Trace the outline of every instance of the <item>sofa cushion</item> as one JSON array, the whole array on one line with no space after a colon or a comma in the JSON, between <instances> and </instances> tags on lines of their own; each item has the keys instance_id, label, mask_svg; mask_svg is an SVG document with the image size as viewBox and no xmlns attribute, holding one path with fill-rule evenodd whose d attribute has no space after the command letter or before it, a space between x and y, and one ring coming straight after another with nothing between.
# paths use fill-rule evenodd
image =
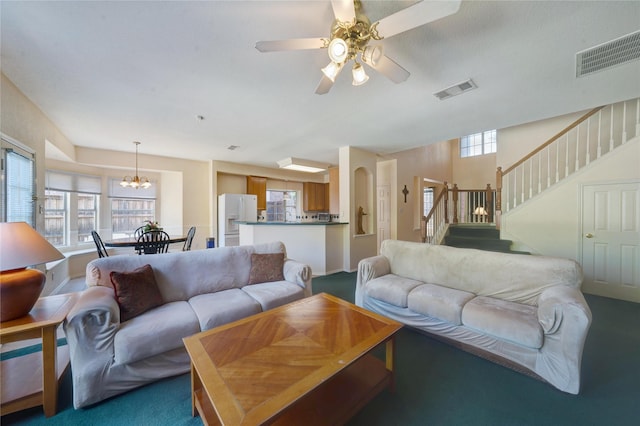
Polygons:
<instances>
[{"instance_id":1,"label":"sofa cushion","mask_svg":"<svg viewBox=\"0 0 640 426\"><path fill-rule=\"evenodd\" d=\"M110 274L110 279L114 289L116 300L120 308L120 317L122 322L126 321L162 304L163 300L158 288L153 270L150 265L146 264L130 272L122 272L112 271Z\"/></svg>"},{"instance_id":2,"label":"sofa cushion","mask_svg":"<svg viewBox=\"0 0 640 426\"><path fill-rule=\"evenodd\" d=\"M277 281L283 280L284 253L251 253L251 267L249 277L248 284L253 284Z\"/></svg>"},{"instance_id":3,"label":"sofa cushion","mask_svg":"<svg viewBox=\"0 0 640 426\"><path fill-rule=\"evenodd\" d=\"M276 281L267 283L248 285L241 289L258 302L261 306L263 311L304 298L304 289L298 285L285 281Z\"/></svg>"},{"instance_id":4,"label":"sofa cushion","mask_svg":"<svg viewBox=\"0 0 640 426\"><path fill-rule=\"evenodd\" d=\"M203 331L258 313L262 311L261 306L258 302L240 289L230 289L213 293L200 295L193 297L188 301L198 318L201 330Z\"/></svg>"},{"instance_id":5,"label":"sofa cushion","mask_svg":"<svg viewBox=\"0 0 640 426\"><path fill-rule=\"evenodd\" d=\"M537 308L532 306L493 298L479 296L465 304L462 313L462 321L465 326L499 338L532 348L538 349L542 347L544 338L543 332L537 318Z\"/></svg>"},{"instance_id":6,"label":"sofa cushion","mask_svg":"<svg viewBox=\"0 0 640 426\"><path fill-rule=\"evenodd\" d=\"M393 274L388 274L368 281L365 286L365 292L368 296L391 304L403 308L407 307L409 293L415 288L424 284L424 282L408 278Z\"/></svg>"},{"instance_id":7,"label":"sofa cushion","mask_svg":"<svg viewBox=\"0 0 640 426\"><path fill-rule=\"evenodd\" d=\"M429 317L443 320L455 325L462 325L461 315L464 305L476 296L472 293L431 284L424 284L415 288L409 293L407 306L411 310Z\"/></svg>"},{"instance_id":8,"label":"sofa cushion","mask_svg":"<svg viewBox=\"0 0 640 426\"><path fill-rule=\"evenodd\" d=\"M115 364L128 364L178 348L184 347L182 339L200 331L199 322L194 312L186 301L168 303L144 313L122 324L115 336L114 343L114 358Z\"/></svg>"}]
</instances>

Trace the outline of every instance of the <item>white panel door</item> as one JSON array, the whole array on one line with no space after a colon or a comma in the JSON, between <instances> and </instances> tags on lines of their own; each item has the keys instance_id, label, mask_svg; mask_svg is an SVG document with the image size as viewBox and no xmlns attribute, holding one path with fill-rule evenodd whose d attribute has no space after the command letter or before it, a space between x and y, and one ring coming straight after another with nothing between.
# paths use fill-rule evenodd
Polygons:
<instances>
[{"instance_id":1,"label":"white panel door","mask_svg":"<svg viewBox=\"0 0 640 426\"><path fill-rule=\"evenodd\" d=\"M625 183L587 185L583 187L582 226L582 264L584 271L584 291L608 297L640 302L640 182Z\"/></svg>"},{"instance_id":2,"label":"white panel door","mask_svg":"<svg viewBox=\"0 0 640 426\"><path fill-rule=\"evenodd\" d=\"M389 185L379 185L377 188L377 201L378 205L377 218L378 219L377 224L378 253L382 241L390 238L390 192Z\"/></svg>"}]
</instances>

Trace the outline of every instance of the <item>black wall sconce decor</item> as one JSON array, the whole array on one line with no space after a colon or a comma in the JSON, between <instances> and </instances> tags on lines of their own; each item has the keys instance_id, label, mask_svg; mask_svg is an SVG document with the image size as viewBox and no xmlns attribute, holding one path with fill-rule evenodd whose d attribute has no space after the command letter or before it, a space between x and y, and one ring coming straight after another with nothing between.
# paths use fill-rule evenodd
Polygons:
<instances>
[{"instance_id":1,"label":"black wall sconce decor","mask_svg":"<svg viewBox=\"0 0 640 426\"><path fill-rule=\"evenodd\" d=\"M403 188L402 192L404 195L404 201L406 204L407 200L407 195L409 194L409 190L408 190L406 185L404 185L404 190Z\"/></svg>"}]
</instances>

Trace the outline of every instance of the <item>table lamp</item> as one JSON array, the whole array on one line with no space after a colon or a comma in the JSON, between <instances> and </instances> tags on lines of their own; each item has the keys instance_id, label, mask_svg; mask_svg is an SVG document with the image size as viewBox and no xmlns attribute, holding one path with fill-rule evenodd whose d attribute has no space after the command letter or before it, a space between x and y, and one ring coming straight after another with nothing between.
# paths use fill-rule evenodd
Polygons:
<instances>
[{"instance_id":1,"label":"table lamp","mask_svg":"<svg viewBox=\"0 0 640 426\"><path fill-rule=\"evenodd\" d=\"M0 321L4 322L27 315L39 297L45 283L46 275L38 269L27 269L27 267L65 258L63 254L54 247L26 222L2 222L0 226Z\"/></svg>"}]
</instances>

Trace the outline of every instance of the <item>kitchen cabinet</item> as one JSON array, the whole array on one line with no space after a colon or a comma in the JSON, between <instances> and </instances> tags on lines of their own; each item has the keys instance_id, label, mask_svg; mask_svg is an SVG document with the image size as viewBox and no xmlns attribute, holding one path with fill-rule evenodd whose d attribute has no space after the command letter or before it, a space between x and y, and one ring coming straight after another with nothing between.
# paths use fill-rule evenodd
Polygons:
<instances>
[{"instance_id":1,"label":"kitchen cabinet","mask_svg":"<svg viewBox=\"0 0 640 426\"><path fill-rule=\"evenodd\" d=\"M303 182L303 210L308 212L321 211L328 211L328 193L327 184L311 182Z\"/></svg>"},{"instance_id":2,"label":"kitchen cabinet","mask_svg":"<svg viewBox=\"0 0 640 426\"><path fill-rule=\"evenodd\" d=\"M247 176L247 194L252 194L257 196L257 210L266 210L266 197L267 179L264 177L251 176Z\"/></svg>"}]
</instances>

